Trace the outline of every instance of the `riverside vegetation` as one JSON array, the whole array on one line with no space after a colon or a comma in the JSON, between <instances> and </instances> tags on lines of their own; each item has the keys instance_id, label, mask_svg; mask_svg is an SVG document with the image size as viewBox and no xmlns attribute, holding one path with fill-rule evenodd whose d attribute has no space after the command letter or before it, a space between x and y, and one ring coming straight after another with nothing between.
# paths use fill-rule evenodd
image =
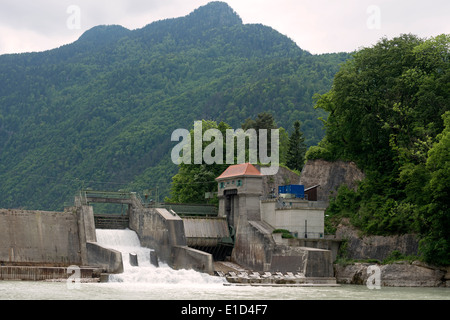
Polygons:
<instances>
[{"instance_id":1,"label":"riverside vegetation","mask_svg":"<svg viewBox=\"0 0 450 320\"><path fill-rule=\"evenodd\" d=\"M326 136L319 144L308 151L307 158L339 159L353 161L365 172L366 177L359 185L356 191L342 187L327 209L329 227L335 226L338 221L344 217L349 218L352 224L367 234L382 235L413 233L420 235L420 258L434 265L450 265L450 155L450 35L442 35L429 39L421 39L413 35L403 35L392 39L382 39L373 47L360 50L337 72L331 91L318 97L317 106L330 114L325 121Z\"/></svg>"}]
</instances>

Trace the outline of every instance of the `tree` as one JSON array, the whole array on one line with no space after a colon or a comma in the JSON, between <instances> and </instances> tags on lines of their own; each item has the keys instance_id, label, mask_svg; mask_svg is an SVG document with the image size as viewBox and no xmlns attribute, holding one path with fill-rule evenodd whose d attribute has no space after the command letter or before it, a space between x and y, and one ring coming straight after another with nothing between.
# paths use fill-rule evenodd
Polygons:
<instances>
[{"instance_id":1,"label":"tree","mask_svg":"<svg viewBox=\"0 0 450 320\"><path fill-rule=\"evenodd\" d=\"M274 118L272 114L267 112L262 112L257 115L256 119L252 119L248 118L241 126L243 130L254 129L256 131L258 142L260 141L260 130L267 130L267 154L270 155L271 153L271 130L278 128L275 122ZM258 149L258 159L260 159L259 148Z\"/></svg>"},{"instance_id":2,"label":"tree","mask_svg":"<svg viewBox=\"0 0 450 320\"><path fill-rule=\"evenodd\" d=\"M303 167L305 161L305 157L306 149L305 140L302 133L300 129L301 125L300 121L296 120L294 124L294 130L289 139L289 147L287 157L286 164L290 169L295 170L301 171Z\"/></svg>"},{"instance_id":3,"label":"tree","mask_svg":"<svg viewBox=\"0 0 450 320\"><path fill-rule=\"evenodd\" d=\"M277 129L277 127L276 123L272 114L267 112L262 112L257 115L256 119L252 119L250 118L246 119L244 123L241 126L243 130L254 129L258 132L258 130L263 129L271 130L272 129Z\"/></svg>"},{"instance_id":4,"label":"tree","mask_svg":"<svg viewBox=\"0 0 450 320\"><path fill-rule=\"evenodd\" d=\"M191 163L179 163L179 172L172 178L171 196L165 199L166 202L183 203L205 203L209 200L205 198L205 194L209 192L217 192L217 184L215 180L228 166L224 159L223 164L207 164L203 158L201 164L194 164L194 129L190 130L191 140ZM213 121L202 120L202 138L207 130L216 129L220 131L222 137L226 137L226 130L232 128L227 124L222 122L218 124ZM208 146L215 142L209 142L202 141L202 154ZM223 141L223 150L226 150L226 141ZM225 158L225 151L223 155ZM217 201L217 199L211 201Z\"/></svg>"},{"instance_id":5,"label":"tree","mask_svg":"<svg viewBox=\"0 0 450 320\"><path fill-rule=\"evenodd\" d=\"M429 173L429 179L424 189L429 196L429 201L420 212L420 217L422 232L425 236L421 243L421 248L425 256L426 260L435 264L450 265L450 206L449 202L450 190L450 112L446 112L443 117L446 125L443 131L438 137L437 141L429 151L426 163L426 168Z\"/></svg>"}]
</instances>

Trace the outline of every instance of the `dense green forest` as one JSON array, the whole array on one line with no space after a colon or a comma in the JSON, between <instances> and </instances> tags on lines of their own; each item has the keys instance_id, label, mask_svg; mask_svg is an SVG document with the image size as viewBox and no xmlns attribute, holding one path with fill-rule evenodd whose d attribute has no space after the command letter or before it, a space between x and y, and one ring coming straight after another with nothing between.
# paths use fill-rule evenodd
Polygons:
<instances>
[{"instance_id":1,"label":"dense green forest","mask_svg":"<svg viewBox=\"0 0 450 320\"><path fill-rule=\"evenodd\" d=\"M277 125L291 131L296 120L301 121L306 146L312 146L321 141L325 133L323 124L318 118L327 116L327 111L314 108L313 94L328 92L341 63L350 58L347 53L315 55L303 50L287 37L268 27L257 24L243 24L239 16L225 3L213 2L196 10L187 16L155 22L134 31L118 26L98 26L84 33L76 42L46 52L0 55L0 207L53 210L61 210L65 202L71 203L77 190L87 188L116 191L120 189L141 192L158 188L161 199L168 196L172 178L179 168L170 161L170 151L175 145L171 140L171 133L178 128L190 129L195 121L203 119L239 128L244 121L266 111L273 115Z\"/></svg>"},{"instance_id":2,"label":"dense green forest","mask_svg":"<svg viewBox=\"0 0 450 320\"><path fill-rule=\"evenodd\" d=\"M422 256L426 261L436 264L450 265L450 42L450 35L441 35L425 40L413 35L404 35L391 39L381 39L375 46L358 51L337 73L331 90L317 98L317 106L330 114L326 121L326 135L319 145L308 149L307 158L339 159L353 161L365 172L366 177L355 191L342 187L326 212L334 226L343 216L349 218L351 223L367 234L384 235L410 233L419 234L421 238L420 247Z\"/></svg>"}]
</instances>

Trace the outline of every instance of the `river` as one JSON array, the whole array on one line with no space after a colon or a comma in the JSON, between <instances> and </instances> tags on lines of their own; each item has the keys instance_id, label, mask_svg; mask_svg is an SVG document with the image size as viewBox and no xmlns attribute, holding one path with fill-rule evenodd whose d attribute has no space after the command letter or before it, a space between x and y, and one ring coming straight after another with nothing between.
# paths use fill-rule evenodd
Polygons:
<instances>
[{"instance_id":1,"label":"river","mask_svg":"<svg viewBox=\"0 0 450 320\"><path fill-rule=\"evenodd\" d=\"M371 290L364 286L350 285L343 285L338 287L247 287L225 286L216 279L203 281L201 277L196 276L186 280L176 283L169 279L164 283L113 282L103 283L81 283L78 289L68 289L67 283L55 282L0 281L0 300L450 300L450 288L401 288L383 287L378 290ZM190 272L181 272L179 275L190 276Z\"/></svg>"}]
</instances>

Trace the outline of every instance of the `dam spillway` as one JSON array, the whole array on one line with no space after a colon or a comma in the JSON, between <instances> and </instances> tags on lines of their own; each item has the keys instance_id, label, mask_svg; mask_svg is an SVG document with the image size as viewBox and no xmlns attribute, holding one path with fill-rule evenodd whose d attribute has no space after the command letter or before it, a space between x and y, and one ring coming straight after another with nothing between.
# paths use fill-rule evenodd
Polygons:
<instances>
[{"instance_id":1,"label":"dam spillway","mask_svg":"<svg viewBox=\"0 0 450 320\"><path fill-rule=\"evenodd\" d=\"M122 254L124 269L123 273L113 274L109 274L109 282L124 283L146 286L147 285L162 285L183 283L184 284L192 283L192 285L199 284L220 284L224 282L224 279L212 276L192 270L177 270L173 269L161 261L158 268L150 262L150 253L154 250L141 246L138 236L135 231L127 229L126 230L108 229L97 229L96 232L98 245L118 251ZM138 266L133 266L129 261L129 253L137 253L138 261Z\"/></svg>"}]
</instances>

